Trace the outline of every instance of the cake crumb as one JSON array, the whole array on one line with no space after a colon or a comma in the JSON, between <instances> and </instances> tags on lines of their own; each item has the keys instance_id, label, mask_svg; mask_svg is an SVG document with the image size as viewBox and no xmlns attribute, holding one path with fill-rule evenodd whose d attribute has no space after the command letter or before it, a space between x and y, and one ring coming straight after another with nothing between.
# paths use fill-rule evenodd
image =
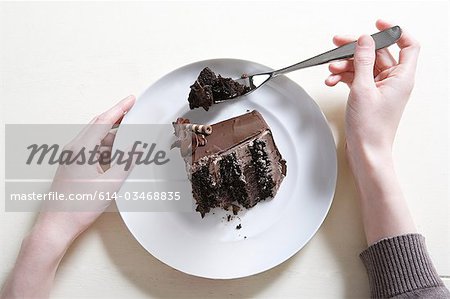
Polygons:
<instances>
[{"instance_id":1,"label":"cake crumb","mask_svg":"<svg viewBox=\"0 0 450 299\"><path fill-rule=\"evenodd\" d=\"M232 204L232 209L233 215L237 215L241 208L239 206Z\"/></svg>"},{"instance_id":2,"label":"cake crumb","mask_svg":"<svg viewBox=\"0 0 450 299\"><path fill-rule=\"evenodd\" d=\"M238 230L242 228L241 224L238 224L236 227L237 231Z\"/></svg>"}]
</instances>

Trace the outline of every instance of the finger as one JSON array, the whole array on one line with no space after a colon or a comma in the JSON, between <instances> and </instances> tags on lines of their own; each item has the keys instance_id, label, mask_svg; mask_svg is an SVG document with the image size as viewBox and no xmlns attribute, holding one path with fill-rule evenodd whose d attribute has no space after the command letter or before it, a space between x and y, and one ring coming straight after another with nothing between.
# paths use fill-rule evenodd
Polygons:
<instances>
[{"instance_id":1,"label":"finger","mask_svg":"<svg viewBox=\"0 0 450 299\"><path fill-rule=\"evenodd\" d=\"M95 145L99 145L111 129L114 124L125 114L131 109L135 102L135 96L128 96L113 107L107 111L98 116L85 132L81 139L86 145L94 147Z\"/></svg>"},{"instance_id":2,"label":"finger","mask_svg":"<svg viewBox=\"0 0 450 299\"><path fill-rule=\"evenodd\" d=\"M376 62L376 67L381 71L387 68L389 68L396 65L398 63L395 59L387 49L381 49L377 51ZM336 35L333 39L334 44L337 46L341 46L347 44L356 40L357 39L351 36L342 36Z\"/></svg>"},{"instance_id":3,"label":"finger","mask_svg":"<svg viewBox=\"0 0 450 299\"><path fill-rule=\"evenodd\" d=\"M402 33L400 39L396 42L400 49L399 58L399 63L405 65L411 69L411 70L415 70L417 63L418 56L420 51L420 45L417 40L414 39L406 30L402 29ZM376 27L380 30L384 30L394 26L392 23L382 20L377 20Z\"/></svg>"},{"instance_id":4,"label":"finger","mask_svg":"<svg viewBox=\"0 0 450 299\"><path fill-rule=\"evenodd\" d=\"M101 146L99 149L99 154L97 158L99 161L97 169L99 173L103 173L107 170L109 169L111 161L112 149L110 146Z\"/></svg>"},{"instance_id":5,"label":"finger","mask_svg":"<svg viewBox=\"0 0 450 299\"><path fill-rule=\"evenodd\" d=\"M375 81L377 85L380 83L377 83L389 77L390 74L392 73L393 69L386 69L375 76Z\"/></svg>"},{"instance_id":6,"label":"finger","mask_svg":"<svg viewBox=\"0 0 450 299\"><path fill-rule=\"evenodd\" d=\"M356 41L356 39L354 36L346 35L337 35L333 37L333 43L337 46L341 46L349 43L352 42Z\"/></svg>"},{"instance_id":7,"label":"finger","mask_svg":"<svg viewBox=\"0 0 450 299\"><path fill-rule=\"evenodd\" d=\"M384 69L389 68L396 65L397 63L396 61L391 54L387 49L382 49L377 51L376 62L376 68L380 70L378 71L383 71ZM351 42L355 41L355 38L350 36L336 36L332 39L336 46L341 46ZM330 70L330 71L334 73L338 73L342 71L332 66ZM352 69L347 69L350 70ZM346 71L348 70L343 70Z\"/></svg>"},{"instance_id":8,"label":"finger","mask_svg":"<svg viewBox=\"0 0 450 299\"><path fill-rule=\"evenodd\" d=\"M80 141L81 139L85 134L90 127L95 121L96 118L93 118L88 124L84 126L81 130L69 143L69 144L74 145L80 145Z\"/></svg>"},{"instance_id":9,"label":"finger","mask_svg":"<svg viewBox=\"0 0 450 299\"><path fill-rule=\"evenodd\" d=\"M392 67L398 64L397 63L397 62L390 52L387 48L377 50L376 55L376 59L375 64L377 68L381 71Z\"/></svg>"},{"instance_id":10,"label":"finger","mask_svg":"<svg viewBox=\"0 0 450 299\"><path fill-rule=\"evenodd\" d=\"M143 149L139 145L136 149L133 145L133 147L128 148L125 152L124 160L119 162L120 161L111 161L112 163L107 171L106 170L105 177L107 179L113 181L117 183L119 189L122 184L127 178L136 165L137 160L141 157L143 153Z\"/></svg>"},{"instance_id":11,"label":"finger","mask_svg":"<svg viewBox=\"0 0 450 299\"><path fill-rule=\"evenodd\" d=\"M116 130L112 130L108 132L108 133L105 137L101 142L101 145L104 146L112 146L114 142L116 135Z\"/></svg>"},{"instance_id":12,"label":"finger","mask_svg":"<svg viewBox=\"0 0 450 299\"><path fill-rule=\"evenodd\" d=\"M130 95L105 112L99 115L94 123L95 124L107 124L112 126L114 124L123 117L123 115L129 111L134 104L135 100L134 96Z\"/></svg>"},{"instance_id":13,"label":"finger","mask_svg":"<svg viewBox=\"0 0 450 299\"><path fill-rule=\"evenodd\" d=\"M118 128L119 127L121 122L122 122L124 115L116 121L113 126L113 128Z\"/></svg>"},{"instance_id":14,"label":"finger","mask_svg":"<svg viewBox=\"0 0 450 299\"><path fill-rule=\"evenodd\" d=\"M358 40L355 47L354 62L354 84L366 87L375 85L374 80L374 74L375 52L375 43L372 37L367 35L362 35Z\"/></svg>"},{"instance_id":15,"label":"finger","mask_svg":"<svg viewBox=\"0 0 450 299\"><path fill-rule=\"evenodd\" d=\"M347 72L349 71L353 72L354 69L353 62L352 60L344 60L346 61L341 61L335 62L330 64L329 67L330 72L334 74L338 74L343 72Z\"/></svg>"},{"instance_id":16,"label":"finger","mask_svg":"<svg viewBox=\"0 0 450 299\"><path fill-rule=\"evenodd\" d=\"M330 75L325 79L325 84L328 86L332 87L338 84L339 82L339 75L332 75L334 74Z\"/></svg>"},{"instance_id":17,"label":"finger","mask_svg":"<svg viewBox=\"0 0 450 299\"><path fill-rule=\"evenodd\" d=\"M338 74L335 75L333 74L328 77L325 81L325 84L328 86L334 86L340 82L347 83L345 84L349 85L353 82L354 74L353 72L346 72Z\"/></svg>"}]
</instances>

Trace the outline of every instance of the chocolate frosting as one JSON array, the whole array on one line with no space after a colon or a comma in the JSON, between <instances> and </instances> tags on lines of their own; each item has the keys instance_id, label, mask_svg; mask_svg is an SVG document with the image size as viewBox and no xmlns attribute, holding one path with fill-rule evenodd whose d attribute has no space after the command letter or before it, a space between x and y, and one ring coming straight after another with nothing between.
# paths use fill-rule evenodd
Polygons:
<instances>
[{"instance_id":1,"label":"chocolate frosting","mask_svg":"<svg viewBox=\"0 0 450 299\"><path fill-rule=\"evenodd\" d=\"M266 130L269 130L269 127L258 111L254 110L249 113L223 121L212 125L213 133L205 138L208 140L207 145L198 148L192 153L193 157L192 162L194 163L204 157L213 154L217 154L227 150L238 144L239 144L261 133Z\"/></svg>"}]
</instances>

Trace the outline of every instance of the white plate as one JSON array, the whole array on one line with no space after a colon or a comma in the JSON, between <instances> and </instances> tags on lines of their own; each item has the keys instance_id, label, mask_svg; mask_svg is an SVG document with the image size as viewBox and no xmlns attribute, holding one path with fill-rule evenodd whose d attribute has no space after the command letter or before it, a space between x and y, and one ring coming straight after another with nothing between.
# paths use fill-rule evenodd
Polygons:
<instances>
[{"instance_id":1,"label":"white plate","mask_svg":"<svg viewBox=\"0 0 450 299\"><path fill-rule=\"evenodd\" d=\"M183 115L199 123L215 123L256 109L263 115L272 130L275 141L282 155L287 160L287 175L274 199L261 203L249 210L240 213L239 217L229 222L223 219L226 212L217 210L202 219L197 212L186 213L166 212L124 212L119 201L118 208L125 223L138 242L150 253L163 262L176 269L195 276L218 279L228 279L248 276L268 270L287 260L297 252L311 239L322 223L330 207L334 195L337 173L337 164L335 144L326 120L320 109L310 96L298 85L284 76L277 77L260 89L240 100L214 106L207 112L202 109L189 110L187 99L189 88L203 68L207 66L224 76L235 78L244 73L255 73L271 70L267 67L250 61L230 59L217 59L198 62L180 68L168 74L147 89L124 119L122 123L155 124L166 124ZM116 142L121 140L119 130ZM239 230L235 229L238 224L243 227ZM127 190L126 182L121 191Z\"/></svg>"}]
</instances>

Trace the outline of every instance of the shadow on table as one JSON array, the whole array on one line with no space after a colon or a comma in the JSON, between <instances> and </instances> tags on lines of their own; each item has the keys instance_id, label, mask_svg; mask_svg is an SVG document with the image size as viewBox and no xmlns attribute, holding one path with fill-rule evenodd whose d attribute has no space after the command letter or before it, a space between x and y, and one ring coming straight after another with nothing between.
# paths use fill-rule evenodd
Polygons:
<instances>
[{"instance_id":1,"label":"shadow on table","mask_svg":"<svg viewBox=\"0 0 450 299\"><path fill-rule=\"evenodd\" d=\"M330 248L330 252L334 255L340 266L340 280L344 282L345 293L344 298L367 298L369 295L369 290L367 276L362 263L359 257L359 253L366 248L366 244L356 190L351 171L346 161L344 123L346 102L343 98L326 99L329 104L321 107L328 120L336 142L338 162L338 172L336 189L332 206L319 232Z\"/></svg>"},{"instance_id":2,"label":"shadow on table","mask_svg":"<svg viewBox=\"0 0 450 299\"><path fill-rule=\"evenodd\" d=\"M220 298L233 296L240 297L256 297L258 293L271 285L276 283L281 274L292 264L288 261L273 269L258 275L245 278L228 280L217 280L201 278L185 274L166 265L158 260L146 251L133 237L126 227L118 213L107 213L100 218L96 226L105 245L105 249L113 261L126 279L151 297L164 298Z\"/></svg>"}]
</instances>

